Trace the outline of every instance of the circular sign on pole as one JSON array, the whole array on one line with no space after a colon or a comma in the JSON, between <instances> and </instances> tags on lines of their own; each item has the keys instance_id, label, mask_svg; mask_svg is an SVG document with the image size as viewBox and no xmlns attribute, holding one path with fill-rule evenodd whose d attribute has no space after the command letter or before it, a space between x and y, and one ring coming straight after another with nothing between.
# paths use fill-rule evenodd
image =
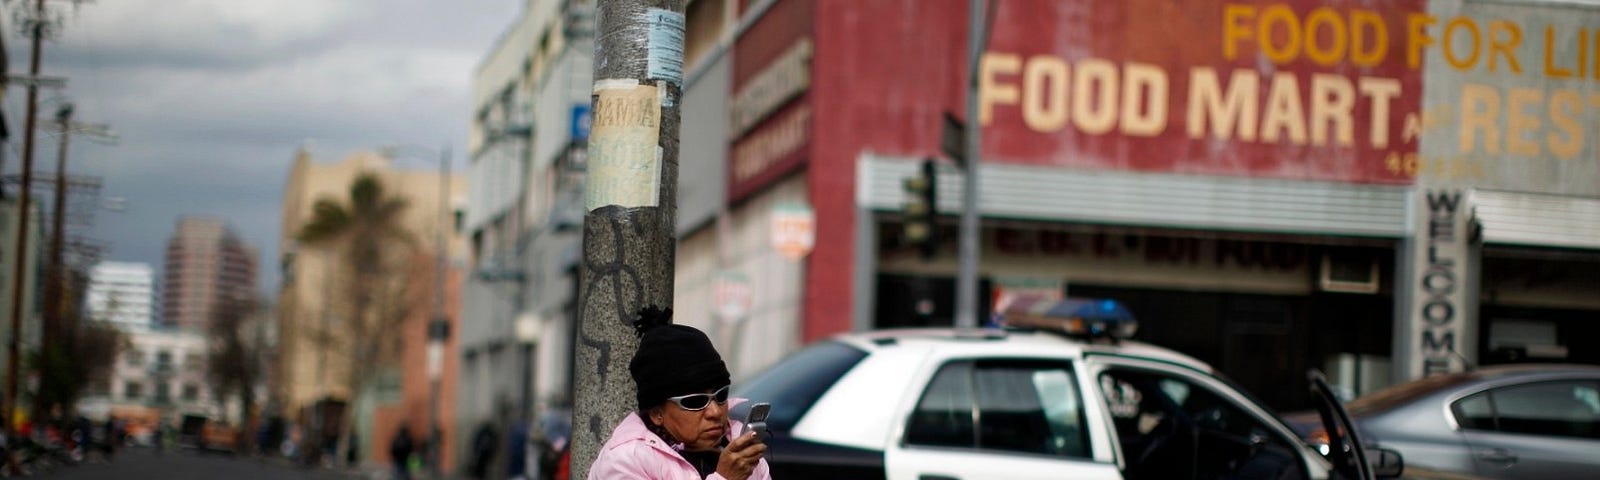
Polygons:
<instances>
[{"instance_id":1,"label":"circular sign on pole","mask_svg":"<svg viewBox=\"0 0 1600 480\"><path fill-rule=\"evenodd\" d=\"M815 243L815 219L814 212L808 204L797 202L790 202L774 205L771 222L772 245L781 254L791 260L798 260L809 254Z\"/></svg>"},{"instance_id":2,"label":"circular sign on pole","mask_svg":"<svg viewBox=\"0 0 1600 480\"><path fill-rule=\"evenodd\" d=\"M727 270L718 272L713 281L712 290L714 307L718 315L725 321L737 321L749 313L752 303L752 291L748 276L738 271Z\"/></svg>"}]
</instances>

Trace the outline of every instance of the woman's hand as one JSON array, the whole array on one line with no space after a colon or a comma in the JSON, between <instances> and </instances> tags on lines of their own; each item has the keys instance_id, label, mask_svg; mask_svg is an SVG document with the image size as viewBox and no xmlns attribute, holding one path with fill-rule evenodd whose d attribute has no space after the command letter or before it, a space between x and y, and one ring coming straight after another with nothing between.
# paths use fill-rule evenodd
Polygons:
<instances>
[{"instance_id":1,"label":"woman's hand","mask_svg":"<svg viewBox=\"0 0 1600 480\"><path fill-rule=\"evenodd\" d=\"M728 446L724 448L719 457L716 472L729 480L746 480L758 465L767 447L764 443L759 440L755 432L748 432L730 442Z\"/></svg>"}]
</instances>

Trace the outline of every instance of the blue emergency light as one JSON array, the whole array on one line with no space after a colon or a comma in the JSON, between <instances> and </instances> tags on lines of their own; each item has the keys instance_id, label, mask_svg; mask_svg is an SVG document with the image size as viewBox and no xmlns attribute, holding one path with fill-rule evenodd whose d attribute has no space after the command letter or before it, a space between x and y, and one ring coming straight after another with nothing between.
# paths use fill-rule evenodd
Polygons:
<instances>
[{"instance_id":1,"label":"blue emergency light","mask_svg":"<svg viewBox=\"0 0 1600 480\"><path fill-rule=\"evenodd\" d=\"M1052 331L1076 337L1089 338L1129 339L1137 332L1138 324L1134 316L1123 304L1112 299L1097 299L1079 298L1051 299L1040 297L1020 297L1013 300L1000 314L1001 325Z\"/></svg>"}]
</instances>

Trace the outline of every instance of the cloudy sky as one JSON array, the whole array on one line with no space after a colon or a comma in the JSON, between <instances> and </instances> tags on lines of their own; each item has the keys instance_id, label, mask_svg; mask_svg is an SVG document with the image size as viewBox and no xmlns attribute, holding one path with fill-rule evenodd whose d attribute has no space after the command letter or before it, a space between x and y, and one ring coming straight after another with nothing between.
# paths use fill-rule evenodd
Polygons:
<instances>
[{"instance_id":1,"label":"cloudy sky","mask_svg":"<svg viewBox=\"0 0 1600 480\"><path fill-rule=\"evenodd\" d=\"M60 92L41 90L43 116L49 117L61 100L75 103L77 121L109 124L121 138L115 147L73 141L69 171L103 177L103 196L123 198L123 212L99 211L89 237L110 243L109 260L148 262L160 269L165 244L179 215L199 214L223 218L260 250L262 292L275 292L279 211L283 185L295 150L305 144L317 159L334 160L356 151L394 144L452 145L459 170L469 121L471 82L475 67L523 7L524 0L101 0L75 8L65 1L50 1L62 22L58 35L45 45L41 74L69 77L68 87ZM4 171L15 174L19 166L26 91L15 87L5 96L5 114L16 139L5 148ZM33 1L4 1L5 42L12 74L27 73L28 41L16 33L14 11ZM54 171L55 137L37 135L36 171Z\"/></svg>"}]
</instances>

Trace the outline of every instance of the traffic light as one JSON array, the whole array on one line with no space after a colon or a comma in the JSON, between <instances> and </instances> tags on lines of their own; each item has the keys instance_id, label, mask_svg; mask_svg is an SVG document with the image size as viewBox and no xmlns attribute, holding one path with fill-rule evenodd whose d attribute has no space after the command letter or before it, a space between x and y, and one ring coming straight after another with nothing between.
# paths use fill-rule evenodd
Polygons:
<instances>
[{"instance_id":1,"label":"traffic light","mask_svg":"<svg viewBox=\"0 0 1600 480\"><path fill-rule=\"evenodd\" d=\"M936 255L939 243L935 221L937 217L937 169L933 160L923 160L916 174L903 180L905 200L903 210L905 217L903 233L906 243L917 246L925 260Z\"/></svg>"}]
</instances>

